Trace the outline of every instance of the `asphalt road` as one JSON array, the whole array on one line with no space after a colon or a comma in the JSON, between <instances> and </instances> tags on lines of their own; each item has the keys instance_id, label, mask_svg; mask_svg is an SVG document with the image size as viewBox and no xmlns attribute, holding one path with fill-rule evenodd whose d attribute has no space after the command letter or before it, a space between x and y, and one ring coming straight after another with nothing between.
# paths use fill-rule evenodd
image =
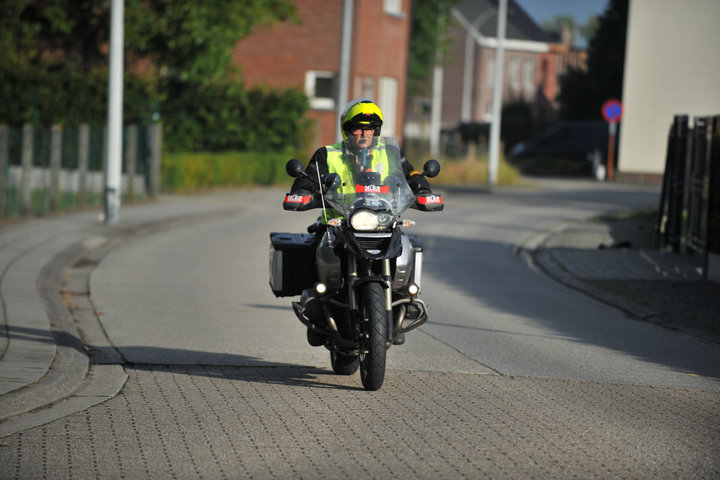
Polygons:
<instances>
[{"instance_id":1,"label":"asphalt road","mask_svg":"<svg viewBox=\"0 0 720 480\"><path fill-rule=\"evenodd\" d=\"M228 210L132 238L109 251L91 271L89 281L92 306L112 347L98 361L122 363L129 378L120 395L90 409L8 437L0 451L0 477L95 478L143 477L176 478L328 478L365 476L372 478L538 478L679 477L716 478L720 473L720 348L683 334L626 318L621 312L562 287L534 269L521 250L545 232L566 222L600 213L656 206L658 189L582 182L547 182L540 188L489 192L461 188L445 191L447 209L441 213L410 212L425 243L423 297L431 306L431 322L407 335L406 345L390 348L385 386L378 392L362 392L359 378L331 375L327 350L308 346L304 329L289 309L290 299L274 298L268 286L268 234L272 231L303 231L316 214L282 212L280 190L260 190L217 198Z\"/></svg>"},{"instance_id":2,"label":"asphalt road","mask_svg":"<svg viewBox=\"0 0 720 480\"><path fill-rule=\"evenodd\" d=\"M390 368L464 372L496 372L504 375L541 377L617 383L720 390L717 348L703 348L699 340L641 322L632 322L613 309L566 290L528 266L516 252L522 242L560 222L594 212L655 205L657 189L612 188L612 196L592 182L577 190L559 182L553 192L510 192L492 195L452 191L447 194L448 209L441 213L410 212L419 225L415 230L426 244L423 296L432 307L430 324L408 336L407 344L389 351ZM243 366L283 364L328 367L328 352L323 348L310 348L305 341L304 328L288 308L291 299L275 299L268 287L268 231L301 231L318 213L279 212L277 193L263 191L235 216L213 218L144 237L109 253L91 277L92 297L111 342L130 364L222 365Z\"/></svg>"}]
</instances>

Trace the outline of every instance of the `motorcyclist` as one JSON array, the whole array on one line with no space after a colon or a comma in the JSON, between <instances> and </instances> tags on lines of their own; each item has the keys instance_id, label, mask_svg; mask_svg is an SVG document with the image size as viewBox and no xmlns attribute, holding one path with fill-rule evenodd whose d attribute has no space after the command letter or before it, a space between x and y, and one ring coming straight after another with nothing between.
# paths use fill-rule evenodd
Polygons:
<instances>
[{"instance_id":1,"label":"motorcyclist","mask_svg":"<svg viewBox=\"0 0 720 480\"><path fill-rule=\"evenodd\" d=\"M379 153L383 148L397 148L391 145L377 144L383 122L382 110L371 99L357 99L350 102L345 108L340 118L340 123L343 141L322 147L316 150L305 169L306 175L297 177L291 188L291 194L303 196L319 191L319 186L314 179L323 178L329 173L337 173L341 178L341 182L353 188L355 184L352 178L342 178L353 173L342 166L348 163L354 163L356 171L362 171L362 166L372 166L375 170L385 157ZM425 177L417 171L399 151L403 173L411 189L415 195L432 193L429 183ZM308 227L308 232L316 234L316 242L318 244L326 228L325 220L321 217L316 223ZM321 346L325 340L324 336L309 329L307 333L308 342L314 346ZM401 345L404 341L404 334L398 334L394 342Z\"/></svg>"},{"instance_id":2,"label":"motorcyclist","mask_svg":"<svg viewBox=\"0 0 720 480\"><path fill-rule=\"evenodd\" d=\"M355 99L348 104L341 115L340 122L343 141L317 149L311 158L305 170L308 176L299 176L294 182L291 189L292 194L305 194L318 191L318 186L312 179L318 179L318 170L321 178L331 172L342 176L344 171L336 166L342 163L341 157L347 160L348 156L359 165L367 161L368 155L372 158L372 152L375 147L374 140L379 137L383 121L382 110L370 99ZM401 154L401 161L403 172L414 194L432 194L428 181ZM340 178L345 183L353 179Z\"/></svg>"}]
</instances>

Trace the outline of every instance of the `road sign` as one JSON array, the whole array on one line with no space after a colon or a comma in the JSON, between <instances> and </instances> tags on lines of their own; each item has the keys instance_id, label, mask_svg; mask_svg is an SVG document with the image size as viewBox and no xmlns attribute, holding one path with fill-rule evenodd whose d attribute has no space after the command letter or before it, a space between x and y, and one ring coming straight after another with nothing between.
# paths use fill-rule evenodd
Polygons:
<instances>
[{"instance_id":1,"label":"road sign","mask_svg":"<svg viewBox=\"0 0 720 480\"><path fill-rule=\"evenodd\" d=\"M607 172L607 179L613 180L614 174L614 159L615 139L617 127L617 123L621 120L623 111L621 102L614 99L610 99L603 103L601 110L603 116L608 123L609 127L609 132L608 155L606 170Z\"/></svg>"},{"instance_id":2,"label":"road sign","mask_svg":"<svg viewBox=\"0 0 720 480\"><path fill-rule=\"evenodd\" d=\"M616 123L621 120L623 111L621 102L614 99L610 99L605 102L602 106L602 114L606 121L610 123Z\"/></svg>"}]
</instances>

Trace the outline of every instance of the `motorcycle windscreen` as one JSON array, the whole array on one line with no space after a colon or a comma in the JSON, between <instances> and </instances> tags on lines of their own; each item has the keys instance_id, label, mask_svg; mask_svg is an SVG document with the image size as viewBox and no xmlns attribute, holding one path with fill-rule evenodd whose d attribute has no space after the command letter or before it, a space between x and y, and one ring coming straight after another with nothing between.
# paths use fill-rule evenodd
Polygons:
<instances>
[{"instance_id":1,"label":"motorcycle windscreen","mask_svg":"<svg viewBox=\"0 0 720 480\"><path fill-rule=\"evenodd\" d=\"M361 148L347 144L344 146L341 158L342 165L334 171L342 178L335 187L326 194L326 199L331 206L348 218L353 211L359 208L370 208L376 210L387 210L398 216L414 203L414 195L405 177L402 167L400 150L395 139L388 137L374 137L370 145L365 145Z\"/></svg>"}]
</instances>

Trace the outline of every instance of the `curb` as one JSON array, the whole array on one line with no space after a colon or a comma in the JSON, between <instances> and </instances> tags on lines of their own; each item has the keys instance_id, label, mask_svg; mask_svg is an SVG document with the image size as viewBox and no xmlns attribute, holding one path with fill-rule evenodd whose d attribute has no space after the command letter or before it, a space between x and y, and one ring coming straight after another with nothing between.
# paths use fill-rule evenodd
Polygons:
<instances>
[{"instance_id":1,"label":"curb","mask_svg":"<svg viewBox=\"0 0 720 480\"><path fill-rule=\"evenodd\" d=\"M73 245L57 254L43 269L37 279L37 291L46 308L56 348L55 356L46 374L37 381L3 395L0 410L0 437L43 424L84 408L100 403L117 394L124 384L127 376L120 365L112 366L91 365L73 316L65 304L61 292L66 270L92 252L92 240Z\"/></svg>"},{"instance_id":2,"label":"curb","mask_svg":"<svg viewBox=\"0 0 720 480\"><path fill-rule=\"evenodd\" d=\"M556 259L552 249L541 247L530 252L528 257L532 259L534 265L541 271L556 281L593 299L613 307L637 319L651 322L653 318L660 319L661 317L656 311L632 302L621 296L595 286L574 276L572 272Z\"/></svg>"},{"instance_id":3,"label":"curb","mask_svg":"<svg viewBox=\"0 0 720 480\"><path fill-rule=\"evenodd\" d=\"M119 393L128 378L123 366L126 362L114 348L105 334L90 298L89 279L91 272L110 251L128 239L195 222L207 221L220 216L232 215L237 209L224 209L190 214L115 227L101 235L89 233L84 240L73 244L56 254L42 269L36 281L38 295L44 304L55 346L55 355L46 373L36 381L0 395L0 437L42 425L106 401Z\"/></svg>"},{"instance_id":4,"label":"curb","mask_svg":"<svg viewBox=\"0 0 720 480\"><path fill-rule=\"evenodd\" d=\"M550 238L561 233L568 228L583 223L575 222L573 223L563 223L527 239L518 246L515 251L516 257L523 258L530 268L541 272L564 286L579 292L595 300L615 308L639 320L649 321L653 318L661 318L657 312L646 307L638 305L618 295L603 289L596 287L591 284L576 277L567 267L557 260L553 254L553 249L546 247Z\"/></svg>"},{"instance_id":5,"label":"curb","mask_svg":"<svg viewBox=\"0 0 720 480\"><path fill-rule=\"evenodd\" d=\"M597 286L576 276L574 272L554 255L555 248L546 247L552 237L562 233L566 228L578 225L577 223L565 223L530 238L517 247L515 252L517 257L523 259L529 267L546 275L555 281L592 299L616 309L633 319L648 322L658 326L693 336L707 342L720 343L720 337L673 322L657 311L651 308L637 303L615 292Z\"/></svg>"}]
</instances>

